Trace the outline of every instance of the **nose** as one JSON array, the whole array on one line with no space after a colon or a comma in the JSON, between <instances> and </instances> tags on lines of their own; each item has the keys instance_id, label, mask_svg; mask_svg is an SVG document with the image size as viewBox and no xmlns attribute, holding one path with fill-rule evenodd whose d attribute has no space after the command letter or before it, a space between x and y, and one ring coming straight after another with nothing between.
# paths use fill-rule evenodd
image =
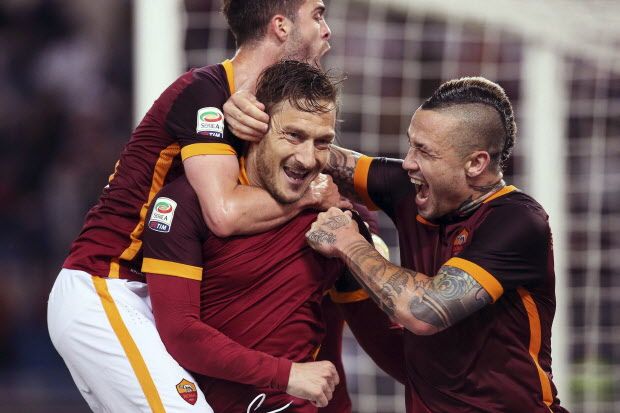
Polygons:
<instances>
[{"instance_id":1,"label":"nose","mask_svg":"<svg viewBox=\"0 0 620 413\"><path fill-rule=\"evenodd\" d=\"M404 169L409 172L414 172L419 170L419 166L416 160L414 155L415 149L411 147L409 149L402 165L403 169Z\"/></svg>"},{"instance_id":2,"label":"nose","mask_svg":"<svg viewBox=\"0 0 620 413\"><path fill-rule=\"evenodd\" d=\"M325 19L323 20L322 37L325 40L329 40L331 36L331 31Z\"/></svg>"},{"instance_id":3,"label":"nose","mask_svg":"<svg viewBox=\"0 0 620 413\"><path fill-rule=\"evenodd\" d=\"M297 150L295 154L295 160L300 164L306 169L310 170L316 168L317 163L316 151L311 139L310 139L302 144L297 145Z\"/></svg>"}]
</instances>

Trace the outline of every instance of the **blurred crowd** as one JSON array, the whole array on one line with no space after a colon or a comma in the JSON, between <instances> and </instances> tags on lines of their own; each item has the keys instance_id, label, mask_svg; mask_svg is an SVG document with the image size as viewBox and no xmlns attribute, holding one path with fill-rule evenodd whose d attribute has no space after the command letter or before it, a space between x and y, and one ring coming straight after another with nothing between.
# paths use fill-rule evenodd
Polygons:
<instances>
[{"instance_id":1,"label":"blurred crowd","mask_svg":"<svg viewBox=\"0 0 620 413\"><path fill-rule=\"evenodd\" d=\"M66 369L53 349L46 328L46 304L49 291L73 238L78 234L85 213L96 200L114 166L115 161L132 128L131 97L131 2L120 0L93 2L65 0L3 0L0 4L0 135L3 150L0 155L0 197L2 206L0 240L0 270L2 281L0 292L0 411L13 411L16 406L33 406L26 411L58 411L49 405L51 399L70 407L72 399L80 397L71 386L63 386L69 379ZM38 400L47 407L36 408Z\"/></svg>"}]
</instances>

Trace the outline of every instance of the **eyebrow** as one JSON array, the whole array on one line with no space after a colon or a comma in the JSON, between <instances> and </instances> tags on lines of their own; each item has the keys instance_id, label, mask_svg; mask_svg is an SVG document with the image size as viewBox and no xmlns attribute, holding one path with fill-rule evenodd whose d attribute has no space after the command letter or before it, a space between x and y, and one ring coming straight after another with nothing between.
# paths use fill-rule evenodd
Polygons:
<instances>
[{"instance_id":1,"label":"eyebrow","mask_svg":"<svg viewBox=\"0 0 620 413\"><path fill-rule=\"evenodd\" d=\"M304 139L308 139L309 137L308 133L294 125L289 125L283 128L283 132L287 133L291 133L291 132L295 133L299 135ZM333 142L335 139L335 133L329 133L323 135L317 136L313 139L317 140L324 139L329 140Z\"/></svg>"}]
</instances>

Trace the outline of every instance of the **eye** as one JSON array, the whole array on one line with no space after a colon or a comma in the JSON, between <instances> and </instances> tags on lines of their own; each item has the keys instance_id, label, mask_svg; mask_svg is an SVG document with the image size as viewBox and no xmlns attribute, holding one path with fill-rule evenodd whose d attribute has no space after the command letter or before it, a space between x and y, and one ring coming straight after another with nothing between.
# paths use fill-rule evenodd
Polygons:
<instances>
[{"instance_id":1,"label":"eye","mask_svg":"<svg viewBox=\"0 0 620 413\"><path fill-rule=\"evenodd\" d=\"M292 143L297 143L301 142L302 138L298 133L294 132L288 132L286 133L285 134L285 138Z\"/></svg>"},{"instance_id":2,"label":"eye","mask_svg":"<svg viewBox=\"0 0 620 413\"><path fill-rule=\"evenodd\" d=\"M322 140L315 142L315 147L320 150L328 150L330 147L332 143L330 139L330 141Z\"/></svg>"}]
</instances>

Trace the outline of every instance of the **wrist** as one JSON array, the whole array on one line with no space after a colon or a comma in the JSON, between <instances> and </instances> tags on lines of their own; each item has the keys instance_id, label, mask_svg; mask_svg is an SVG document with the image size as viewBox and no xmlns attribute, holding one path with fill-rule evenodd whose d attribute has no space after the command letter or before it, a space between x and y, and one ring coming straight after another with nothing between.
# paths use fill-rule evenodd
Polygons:
<instances>
[{"instance_id":1,"label":"wrist","mask_svg":"<svg viewBox=\"0 0 620 413\"><path fill-rule=\"evenodd\" d=\"M340 259L344 260L346 263L351 253L354 245L362 242L370 245L366 239L359 233L356 233L351 236L338 242L338 240L335 245L335 248Z\"/></svg>"},{"instance_id":2,"label":"wrist","mask_svg":"<svg viewBox=\"0 0 620 413\"><path fill-rule=\"evenodd\" d=\"M284 358L277 358L277 365L275 374L273 378L271 388L284 392L287 390L289 382L292 366L292 361Z\"/></svg>"}]
</instances>

